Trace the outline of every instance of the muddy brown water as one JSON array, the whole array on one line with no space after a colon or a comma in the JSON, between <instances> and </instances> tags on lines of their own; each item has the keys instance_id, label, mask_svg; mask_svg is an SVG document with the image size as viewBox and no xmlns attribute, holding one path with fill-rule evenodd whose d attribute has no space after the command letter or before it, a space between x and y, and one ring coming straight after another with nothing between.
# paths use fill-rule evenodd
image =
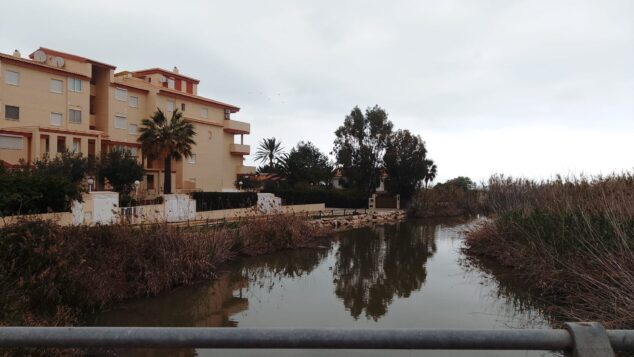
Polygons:
<instances>
[{"instance_id":1,"label":"muddy brown water","mask_svg":"<svg viewBox=\"0 0 634 357\"><path fill-rule=\"evenodd\" d=\"M522 293L510 291L508 286L499 287L499 279L467 263L461 250L464 230L478 221L425 221L413 220L397 224L359 229L338 233L329 248L279 252L271 255L244 259L224 268L216 280L181 288L155 297L128 302L96 316L94 324L105 326L173 326L196 327L266 327L427 328L531 328L548 327L545 317L522 299ZM473 356L541 356L544 352L508 351L379 351L357 350L240 350L184 349L180 350L135 349L115 351L120 355L149 356L298 356L386 356Z\"/></svg>"}]
</instances>

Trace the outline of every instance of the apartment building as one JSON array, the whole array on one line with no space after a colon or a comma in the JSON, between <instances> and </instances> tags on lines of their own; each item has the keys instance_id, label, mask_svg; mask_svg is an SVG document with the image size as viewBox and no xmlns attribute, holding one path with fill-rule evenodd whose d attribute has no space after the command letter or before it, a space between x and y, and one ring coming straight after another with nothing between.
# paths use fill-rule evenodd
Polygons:
<instances>
[{"instance_id":1,"label":"apartment building","mask_svg":"<svg viewBox=\"0 0 634 357\"><path fill-rule=\"evenodd\" d=\"M129 150L143 163L146 173L142 185L150 194L162 192L163 164L161 159L144 157L137 139L142 119L148 118L159 108L169 115L176 109L182 111L185 119L193 124L196 132L194 154L172 164L172 192L205 191L234 191L237 176L254 173L256 168L243 165L244 156L250 153L249 145L243 145L243 136L250 133L250 124L230 119L231 115L239 111L239 107L197 95L199 80L179 73L176 67L172 70L153 68L143 70L115 72L115 66L82 57L45 48L40 48L24 59L17 50L12 55L0 53L0 158L5 166L15 165L22 159L31 162L47 154L51 156L63 151L71 151L94 157L106 152L119 149Z\"/></svg>"}]
</instances>

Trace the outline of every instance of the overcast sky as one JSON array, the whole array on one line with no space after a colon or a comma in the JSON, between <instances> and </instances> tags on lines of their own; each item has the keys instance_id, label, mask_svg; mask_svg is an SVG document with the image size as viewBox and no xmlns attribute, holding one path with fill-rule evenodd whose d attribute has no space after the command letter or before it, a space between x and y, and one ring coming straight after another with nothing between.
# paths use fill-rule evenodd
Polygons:
<instances>
[{"instance_id":1,"label":"overcast sky","mask_svg":"<svg viewBox=\"0 0 634 357\"><path fill-rule=\"evenodd\" d=\"M440 181L462 174L481 181L494 172L533 177L549 177L557 173L603 173L634 169L634 1L512 1L508 0L490 1L337 1L80 1L11 1L4 4L0 17L0 52L10 53L16 48L26 55L41 45L116 65L121 70L179 66L181 73L201 79L199 94L242 107L234 119L251 122L251 134L245 141L253 147L264 137L277 136L288 149L300 140L310 140L325 152L331 152L335 130L355 105L363 108L377 104L386 109L396 128L408 129L424 138L431 158L438 163Z\"/></svg>"}]
</instances>

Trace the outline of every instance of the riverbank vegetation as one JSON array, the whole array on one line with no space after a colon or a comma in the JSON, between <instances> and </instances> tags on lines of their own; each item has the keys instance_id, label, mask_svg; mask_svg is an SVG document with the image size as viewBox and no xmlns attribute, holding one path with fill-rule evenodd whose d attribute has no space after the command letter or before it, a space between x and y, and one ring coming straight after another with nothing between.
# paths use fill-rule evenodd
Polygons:
<instances>
[{"instance_id":1,"label":"riverbank vegetation","mask_svg":"<svg viewBox=\"0 0 634 357\"><path fill-rule=\"evenodd\" d=\"M139 227L124 225L85 227L62 227L48 221L25 221L0 229L0 325L53 325L64 326L76 324L86 315L122 300L153 295L180 285L186 285L198 280L213 278L219 266L241 256L254 256L279 250L318 246L329 233L325 228L318 229L300 218L288 215L276 215L267 219L246 221L236 227L198 228L185 229L169 225L154 225Z\"/></svg>"},{"instance_id":2,"label":"riverbank vegetation","mask_svg":"<svg viewBox=\"0 0 634 357\"><path fill-rule=\"evenodd\" d=\"M548 312L560 320L585 320L600 321L610 328L634 328L634 312L630 309L634 304L634 254L631 249L634 242L634 175L626 173L592 178L561 178L540 182L496 176L489 180L485 202L486 207L493 213L492 219L467 234L465 251L478 262L486 265L488 261L511 268L518 278L526 283L530 292L535 298L548 306Z\"/></svg>"},{"instance_id":3,"label":"riverbank vegetation","mask_svg":"<svg viewBox=\"0 0 634 357\"><path fill-rule=\"evenodd\" d=\"M432 188L423 188L418 190L412 199L408 209L408 215L419 218L429 218L452 217L487 213L488 210L485 204L486 192L477 188L470 178L461 176L439 183Z\"/></svg>"}]
</instances>

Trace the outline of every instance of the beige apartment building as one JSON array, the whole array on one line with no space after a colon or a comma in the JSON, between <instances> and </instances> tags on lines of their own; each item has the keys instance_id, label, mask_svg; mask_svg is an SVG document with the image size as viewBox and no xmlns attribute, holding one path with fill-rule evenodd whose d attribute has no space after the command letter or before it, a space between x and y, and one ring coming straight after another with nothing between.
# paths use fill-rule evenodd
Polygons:
<instances>
[{"instance_id":1,"label":"beige apartment building","mask_svg":"<svg viewBox=\"0 0 634 357\"><path fill-rule=\"evenodd\" d=\"M172 164L172 192L207 191L234 191L238 175L255 173L255 167L243 166L243 157L251 152L249 146L243 144L243 136L250 133L250 124L231 119L231 114L239 111L238 107L197 95L199 80L179 73L176 67L171 71L158 68L135 71L115 72L115 66L82 57L45 48L40 48L24 59L17 51L10 55L0 53L0 158L5 166L14 165L22 159L31 162L47 154L51 156L63 151L71 151L94 157L111 150L122 149L130 150L143 163L146 173L142 186L149 194L162 192L163 172L162 161L145 158L136 139L142 119L148 118L159 108L168 114L177 109L182 111L185 119L193 124L196 130L194 155Z\"/></svg>"}]
</instances>

